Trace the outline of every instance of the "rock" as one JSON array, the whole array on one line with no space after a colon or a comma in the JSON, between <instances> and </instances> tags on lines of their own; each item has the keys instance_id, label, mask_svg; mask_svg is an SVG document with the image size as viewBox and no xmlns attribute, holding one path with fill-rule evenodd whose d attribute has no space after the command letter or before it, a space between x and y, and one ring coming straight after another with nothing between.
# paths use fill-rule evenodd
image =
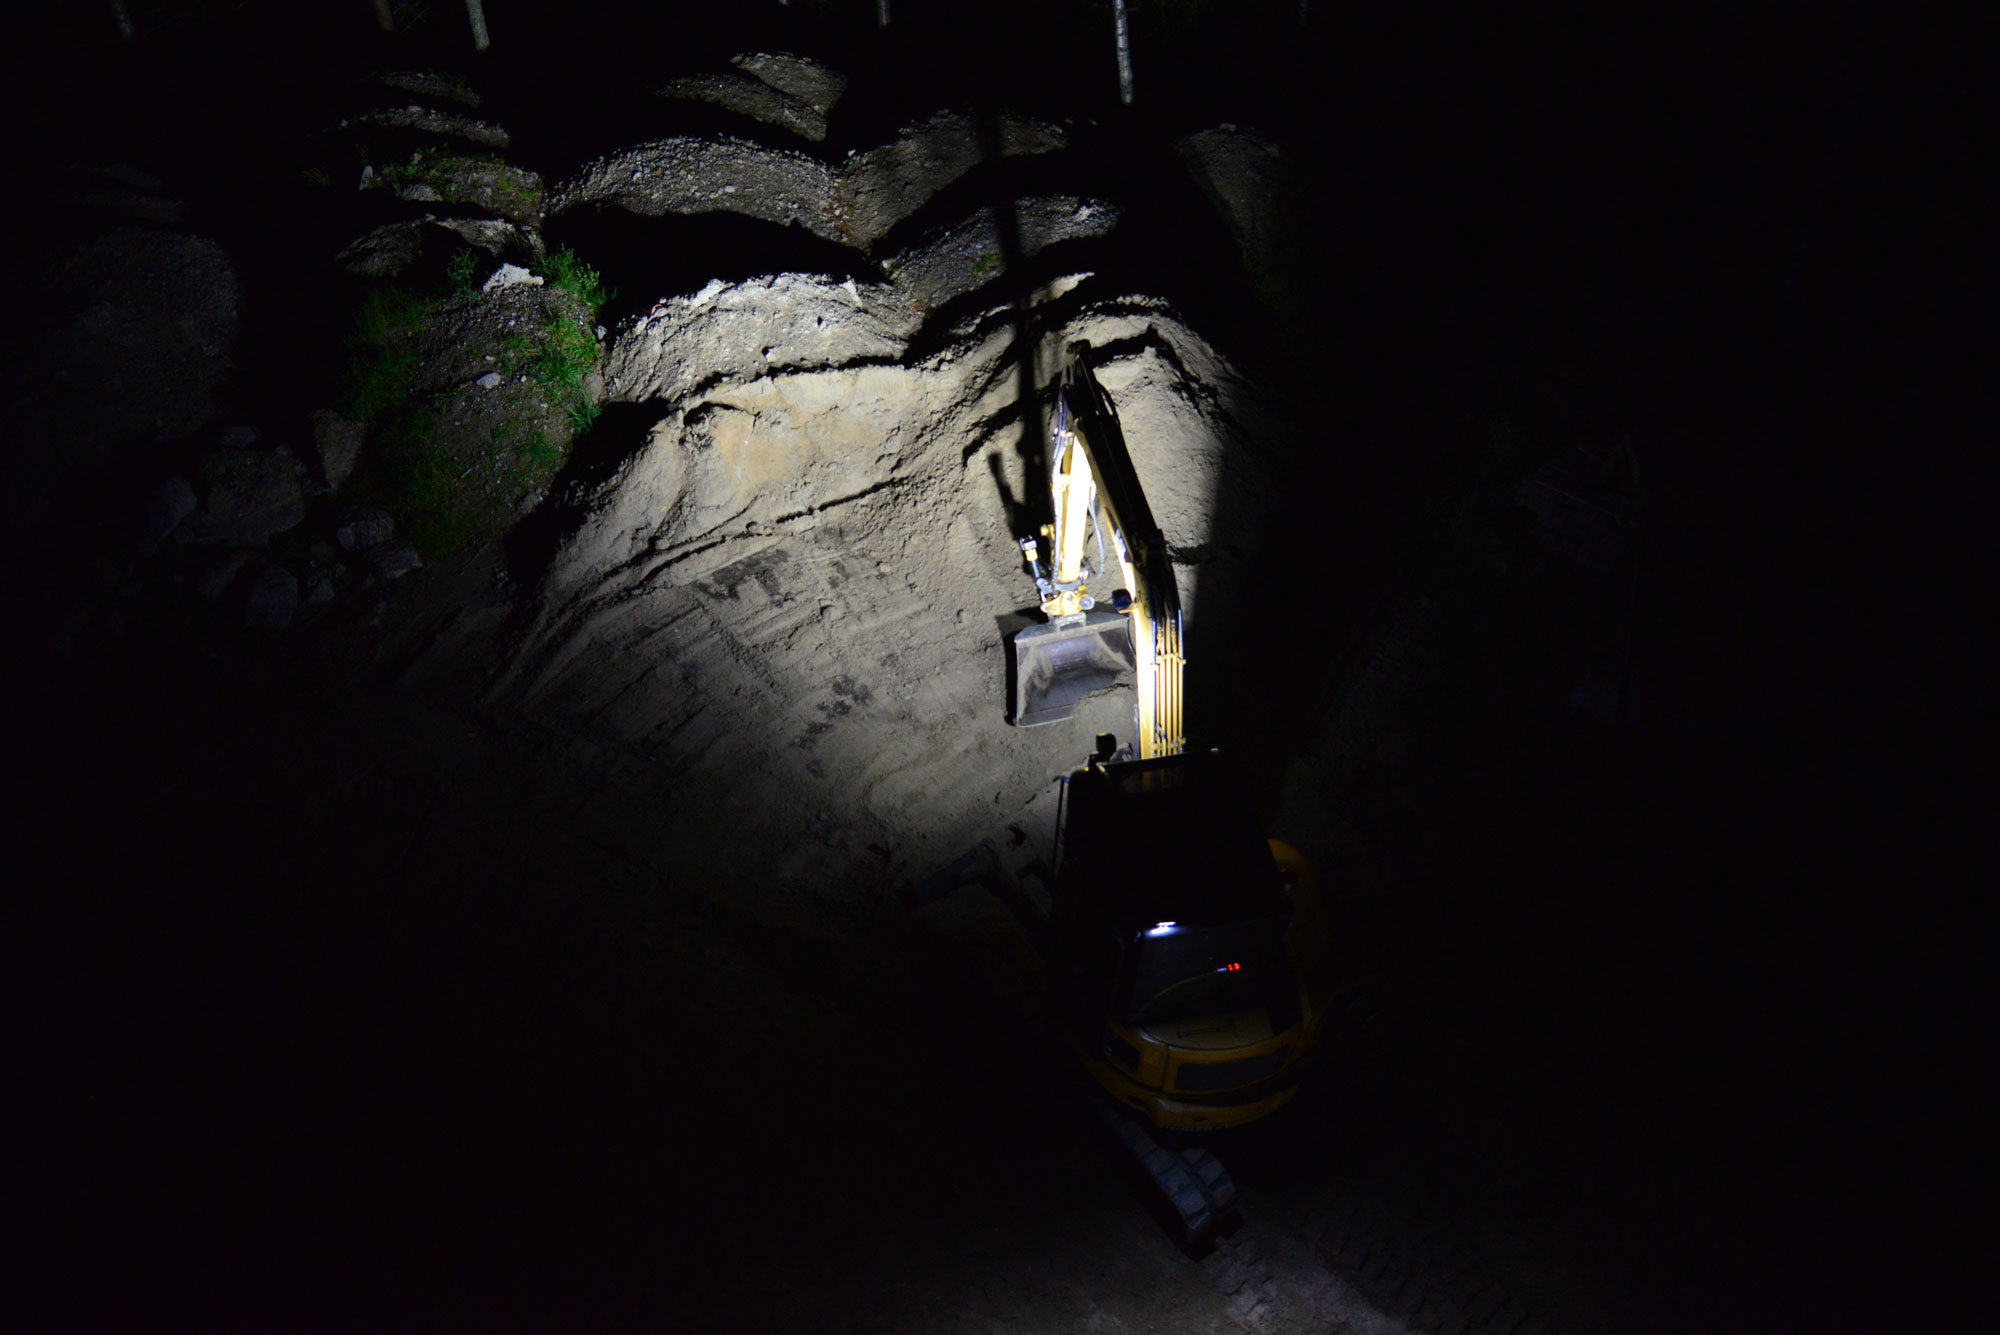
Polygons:
<instances>
[{"instance_id":1,"label":"rock","mask_svg":"<svg viewBox=\"0 0 2000 1335\"><path fill-rule=\"evenodd\" d=\"M297 526L305 516L304 496L293 461L281 454L244 450L219 450L204 457L196 467L196 484L203 503L178 526L182 541L236 545L252 544Z\"/></svg>"},{"instance_id":2,"label":"rock","mask_svg":"<svg viewBox=\"0 0 2000 1335\"><path fill-rule=\"evenodd\" d=\"M365 425L347 418L329 409L319 409L312 414L313 437L318 456L320 476L329 488L339 488L352 473L366 436Z\"/></svg>"},{"instance_id":3,"label":"rock","mask_svg":"<svg viewBox=\"0 0 2000 1335\"><path fill-rule=\"evenodd\" d=\"M502 382L502 376L497 372L488 372L477 379L475 383L481 388L491 390L499 387Z\"/></svg>"},{"instance_id":4,"label":"rock","mask_svg":"<svg viewBox=\"0 0 2000 1335\"><path fill-rule=\"evenodd\" d=\"M383 510L360 507L348 507L342 511L336 525L335 534L336 540L342 549L349 552L362 552L387 542L394 536L393 518Z\"/></svg>"},{"instance_id":5,"label":"rock","mask_svg":"<svg viewBox=\"0 0 2000 1335\"><path fill-rule=\"evenodd\" d=\"M847 77L807 58L784 53L744 53L731 58L731 64L776 89L810 106L823 117L841 97L848 83Z\"/></svg>"},{"instance_id":6,"label":"rock","mask_svg":"<svg viewBox=\"0 0 2000 1335\"><path fill-rule=\"evenodd\" d=\"M379 128L458 138L492 149L507 150L512 139L503 127L468 117L441 112L417 105L403 107L370 112L344 119L340 123L340 128Z\"/></svg>"},{"instance_id":7,"label":"rock","mask_svg":"<svg viewBox=\"0 0 2000 1335\"><path fill-rule=\"evenodd\" d=\"M729 211L782 225L796 225L827 239L846 242L835 226L835 177L826 165L802 153L768 148L744 139L675 137L658 140L597 159L560 186L550 199L551 214L589 203L611 203L637 215L654 216Z\"/></svg>"},{"instance_id":8,"label":"rock","mask_svg":"<svg viewBox=\"0 0 2000 1335\"><path fill-rule=\"evenodd\" d=\"M426 246L427 221L391 223L375 228L344 247L334 258L334 264L346 273L359 277L384 279L397 277L424 257Z\"/></svg>"},{"instance_id":9,"label":"rock","mask_svg":"<svg viewBox=\"0 0 2000 1335\"><path fill-rule=\"evenodd\" d=\"M468 245L492 256L516 261L537 259L542 251L536 235L512 222L497 219L429 217L382 225L356 239L338 253L333 262L346 273L369 278L397 278L414 268L435 266L440 272L450 254Z\"/></svg>"},{"instance_id":10,"label":"rock","mask_svg":"<svg viewBox=\"0 0 2000 1335\"><path fill-rule=\"evenodd\" d=\"M439 202L474 207L489 215L527 226L539 226L542 217L543 183L538 173L481 158L434 154L417 156L410 162L389 167L363 181L363 189L392 187L400 199L412 202Z\"/></svg>"},{"instance_id":11,"label":"rock","mask_svg":"<svg viewBox=\"0 0 2000 1335\"><path fill-rule=\"evenodd\" d=\"M93 164L77 163L68 165L50 193L53 201L79 211L113 216L163 228L185 228L191 216L185 201L169 196L162 181L123 163Z\"/></svg>"},{"instance_id":12,"label":"rock","mask_svg":"<svg viewBox=\"0 0 2000 1335\"><path fill-rule=\"evenodd\" d=\"M139 227L71 228L75 236L44 252L15 256L13 299L18 310L35 312L0 335L0 402L5 404L10 457L15 463L8 490L16 496L90 468L114 451L142 443L192 440L217 418L216 393L231 372L240 311L239 277L224 250L211 239Z\"/></svg>"},{"instance_id":13,"label":"rock","mask_svg":"<svg viewBox=\"0 0 2000 1335\"><path fill-rule=\"evenodd\" d=\"M992 157L1035 156L1062 149L1068 140L1059 127L1003 113L987 124L968 114L946 111L900 131L895 141L853 156L839 170L842 199L839 224L844 233L863 245L872 245L947 186Z\"/></svg>"},{"instance_id":14,"label":"rock","mask_svg":"<svg viewBox=\"0 0 2000 1335\"><path fill-rule=\"evenodd\" d=\"M323 604L332 600L335 595L335 585L332 570L317 567L312 573L306 584L305 600L312 604Z\"/></svg>"},{"instance_id":15,"label":"rock","mask_svg":"<svg viewBox=\"0 0 2000 1335\"><path fill-rule=\"evenodd\" d=\"M1005 157L1051 152L1067 142L1060 128L1005 115L991 129L972 116L943 111L920 124L904 128L893 142L849 157L837 170L803 153L772 148L737 138L670 137L598 158L552 191L547 209L551 215L588 203L613 203L633 213L650 216L728 211L780 224L799 226L827 240L866 250L936 194L994 154Z\"/></svg>"},{"instance_id":16,"label":"rock","mask_svg":"<svg viewBox=\"0 0 2000 1335\"><path fill-rule=\"evenodd\" d=\"M483 291L490 292L506 287L521 284L533 286L542 286L545 280L524 267L510 263L502 263L486 280L482 287Z\"/></svg>"},{"instance_id":17,"label":"rock","mask_svg":"<svg viewBox=\"0 0 2000 1335\"><path fill-rule=\"evenodd\" d=\"M781 371L836 366L852 361L899 358L919 322L907 299L890 286L837 283L802 275L784 275L732 285L713 282L695 295L662 301L611 343L603 374L618 401L676 400L706 378L746 382Z\"/></svg>"},{"instance_id":18,"label":"rock","mask_svg":"<svg viewBox=\"0 0 2000 1335\"><path fill-rule=\"evenodd\" d=\"M220 600L237 579L253 555L245 550L225 554L209 562L195 576L192 587L197 595L211 602Z\"/></svg>"},{"instance_id":19,"label":"rock","mask_svg":"<svg viewBox=\"0 0 2000 1335\"><path fill-rule=\"evenodd\" d=\"M814 142L824 140L827 130L825 112L759 79L728 75L698 75L673 80L656 90L661 97L704 101L762 122L788 130Z\"/></svg>"},{"instance_id":20,"label":"rock","mask_svg":"<svg viewBox=\"0 0 2000 1335\"><path fill-rule=\"evenodd\" d=\"M367 556L370 567L379 577L389 580L398 579L423 565L420 555L408 541L394 540L382 543L369 549Z\"/></svg>"},{"instance_id":21,"label":"rock","mask_svg":"<svg viewBox=\"0 0 2000 1335\"><path fill-rule=\"evenodd\" d=\"M155 543L167 537L198 505L193 485L186 478L176 475L165 480L156 487L147 502L144 534L146 541Z\"/></svg>"},{"instance_id":22,"label":"rock","mask_svg":"<svg viewBox=\"0 0 2000 1335\"><path fill-rule=\"evenodd\" d=\"M978 210L956 225L933 232L883 264L898 287L926 306L940 306L999 277L1005 268L1001 232L991 207ZM1014 231L1023 260L1058 242L1107 234L1116 224L1120 212L1111 204L1065 196L1017 199L1012 206Z\"/></svg>"},{"instance_id":23,"label":"rock","mask_svg":"<svg viewBox=\"0 0 2000 1335\"><path fill-rule=\"evenodd\" d=\"M259 571L250 581L242 611L243 624L250 629L278 631L287 628L296 613L300 598L298 580L282 566L270 565Z\"/></svg>"},{"instance_id":24,"label":"rock","mask_svg":"<svg viewBox=\"0 0 2000 1335\"><path fill-rule=\"evenodd\" d=\"M539 233L512 222L494 218L430 218L427 223L451 234L464 243L496 257L512 257L516 259L539 259L544 252Z\"/></svg>"},{"instance_id":25,"label":"rock","mask_svg":"<svg viewBox=\"0 0 2000 1335\"><path fill-rule=\"evenodd\" d=\"M1298 165L1287 160L1276 143L1227 123L1176 141L1173 152L1226 227L1260 298L1286 317L1315 321L1321 314L1305 305L1306 295L1323 289L1332 250L1313 220L1322 214L1301 192Z\"/></svg>"},{"instance_id":26,"label":"rock","mask_svg":"<svg viewBox=\"0 0 2000 1335\"><path fill-rule=\"evenodd\" d=\"M442 100L450 100L475 109L481 105L483 98L460 81L429 71L391 71L377 75L380 83L406 93Z\"/></svg>"}]
</instances>

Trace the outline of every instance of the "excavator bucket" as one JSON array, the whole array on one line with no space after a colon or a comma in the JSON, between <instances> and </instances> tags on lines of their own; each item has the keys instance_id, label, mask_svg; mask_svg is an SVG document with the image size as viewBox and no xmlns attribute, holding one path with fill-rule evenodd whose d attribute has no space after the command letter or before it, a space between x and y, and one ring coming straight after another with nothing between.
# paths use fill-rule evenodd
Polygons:
<instances>
[{"instance_id":1,"label":"excavator bucket","mask_svg":"<svg viewBox=\"0 0 2000 1335\"><path fill-rule=\"evenodd\" d=\"M1012 640L1013 666L1012 720L1017 726L1028 727L1069 719L1077 702L1093 692L1129 683L1134 664L1128 616L1092 610L1076 621L1068 619L1023 629Z\"/></svg>"}]
</instances>

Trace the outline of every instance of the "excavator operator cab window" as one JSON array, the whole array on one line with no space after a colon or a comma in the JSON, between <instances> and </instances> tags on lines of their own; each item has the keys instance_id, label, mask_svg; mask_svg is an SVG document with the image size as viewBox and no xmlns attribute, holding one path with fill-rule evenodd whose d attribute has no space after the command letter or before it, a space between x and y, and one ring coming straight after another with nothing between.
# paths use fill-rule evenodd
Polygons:
<instances>
[{"instance_id":1,"label":"excavator operator cab window","mask_svg":"<svg viewBox=\"0 0 2000 1335\"><path fill-rule=\"evenodd\" d=\"M1273 1030L1283 1030L1298 1022L1298 987L1282 946L1283 917L1162 932L1156 929L1138 934L1127 946L1114 995L1120 1020L1130 1027L1142 1027L1249 1009L1268 1011Z\"/></svg>"}]
</instances>

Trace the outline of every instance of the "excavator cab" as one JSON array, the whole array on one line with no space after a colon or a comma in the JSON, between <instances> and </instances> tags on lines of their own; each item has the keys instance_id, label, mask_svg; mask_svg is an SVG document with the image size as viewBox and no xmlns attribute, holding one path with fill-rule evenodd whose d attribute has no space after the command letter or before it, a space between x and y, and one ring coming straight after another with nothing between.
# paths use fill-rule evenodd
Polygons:
<instances>
[{"instance_id":1,"label":"excavator cab","mask_svg":"<svg viewBox=\"0 0 2000 1335\"><path fill-rule=\"evenodd\" d=\"M1298 888L1296 853L1265 838L1223 754L1200 751L1116 764L1093 763L1068 778L1058 830L1060 861L1052 907L1050 960L1059 1009L1084 1067L1111 1098L1164 1131L1201 1131L1243 1125L1280 1108L1295 1092L1309 1046L1309 1002L1287 939Z\"/></svg>"}]
</instances>

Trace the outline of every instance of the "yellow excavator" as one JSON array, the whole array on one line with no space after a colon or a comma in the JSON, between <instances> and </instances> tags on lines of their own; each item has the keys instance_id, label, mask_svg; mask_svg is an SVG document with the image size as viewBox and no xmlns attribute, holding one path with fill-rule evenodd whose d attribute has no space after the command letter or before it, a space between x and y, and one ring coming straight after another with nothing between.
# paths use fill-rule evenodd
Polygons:
<instances>
[{"instance_id":1,"label":"yellow excavator","mask_svg":"<svg viewBox=\"0 0 2000 1335\"><path fill-rule=\"evenodd\" d=\"M1154 1136L1240 1127L1284 1107L1296 1091L1324 1008L1315 986L1326 935L1312 878L1296 849L1264 836L1227 758L1220 751L1186 748L1182 720L1182 615L1167 546L1150 512L1111 402L1091 372L1087 342L1067 349L1049 438L1053 522L1019 543L1048 621L1015 635L1012 716L1017 726L1040 726L1069 718L1083 697L1121 686L1128 672L1136 695L1132 742L1100 737L1092 760L1066 779L1057 824L1057 862L1045 951L1056 1013L1083 1069L1119 1112L1106 1118L1178 1210L1189 1238L1199 1238L1226 1214L1233 1188L1212 1154L1162 1149Z\"/></svg>"}]
</instances>

